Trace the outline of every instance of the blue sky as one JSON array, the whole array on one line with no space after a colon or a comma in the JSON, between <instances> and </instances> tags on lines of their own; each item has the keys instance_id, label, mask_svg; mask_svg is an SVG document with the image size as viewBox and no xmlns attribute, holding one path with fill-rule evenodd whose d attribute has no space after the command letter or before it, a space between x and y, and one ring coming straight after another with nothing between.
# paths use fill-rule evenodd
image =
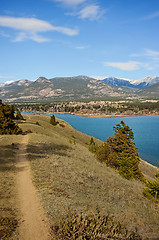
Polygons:
<instances>
[{"instance_id":1,"label":"blue sky","mask_svg":"<svg viewBox=\"0 0 159 240\"><path fill-rule=\"evenodd\" d=\"M44 76L48 78L67 76L85 75L92 76L109 76L125 78L134 80L143 78L149 75L155 75L159 76L159 0L0 0L0 84L9 80L27 79L35 80L40 76Z\"/></svg>"}]
</instances>

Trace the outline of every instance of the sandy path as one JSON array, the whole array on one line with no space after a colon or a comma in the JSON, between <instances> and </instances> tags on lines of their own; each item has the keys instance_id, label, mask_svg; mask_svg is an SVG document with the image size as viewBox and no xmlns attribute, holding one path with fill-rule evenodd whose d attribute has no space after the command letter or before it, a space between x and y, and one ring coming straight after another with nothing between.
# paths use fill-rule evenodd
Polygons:
<instances>
[{"instance_id":1,"label":"sandy path","mask_svg":"<svg viewBox=\"0 0 159 240\"><path fill-rule=\"evenodd\" d=\"M20 145L19 149L17 152L17 165L16 163L17 171L17 182L18 202L18 206L21 213L21 219L19 229L19 239L22 240L47 240L49 235L47 220L44 211L42 207L35 188L32 182L31 174L31 170L29 161L27 159L26 151L29 135L25 135L21 144Z\"/></svg>"}]
</instances>

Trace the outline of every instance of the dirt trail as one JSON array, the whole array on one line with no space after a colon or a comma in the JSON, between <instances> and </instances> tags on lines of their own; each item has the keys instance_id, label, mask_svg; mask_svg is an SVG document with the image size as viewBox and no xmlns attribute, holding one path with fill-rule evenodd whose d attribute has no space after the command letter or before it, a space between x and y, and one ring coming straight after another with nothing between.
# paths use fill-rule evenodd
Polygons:
<instances>
[{"instance_id":1,"label":"dirt trail","mask_svg":"<svg viewBox=\"0 0 159 240\"><path fill-rule=\"evenodd\" d=\"M30 163L27 159L27 147L29 135L25 135L18 151L17 152L17 162L16 166L17 168L17 182L18 202L18 206L21 213L21 220L19 228L19 239L22 240L45 240L49 239L49 234L47 220L44 211L42 207L35 188L32 182Z\"/></svg>"}]
</instances>

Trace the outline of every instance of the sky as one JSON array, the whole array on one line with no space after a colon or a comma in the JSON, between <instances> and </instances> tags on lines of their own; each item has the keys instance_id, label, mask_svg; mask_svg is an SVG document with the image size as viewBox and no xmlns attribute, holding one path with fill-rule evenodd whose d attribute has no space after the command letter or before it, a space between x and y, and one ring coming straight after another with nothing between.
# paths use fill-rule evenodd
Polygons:
<instances>
[{"instance_id":1,"label":"sky","mask_svg":"<svg viewBox=\"0 0 159 240\"><path fill-rule=\"evenodd\" d=\"M96 76L104 76L124 78L134 80L140 79L149 76L159 76L159 0L0 0L0 84L7 81L23 79L34 80L41 76L48 78L75 76L79 75Z\"/></svg>"}]
</instances>

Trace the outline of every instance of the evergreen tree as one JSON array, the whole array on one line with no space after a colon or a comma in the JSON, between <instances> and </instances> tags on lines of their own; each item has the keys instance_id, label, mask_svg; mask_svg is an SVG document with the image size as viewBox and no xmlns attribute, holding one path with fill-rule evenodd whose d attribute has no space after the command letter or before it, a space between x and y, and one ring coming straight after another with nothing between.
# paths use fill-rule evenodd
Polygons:
<instances>
[{"instance_id":1,"label":"evergreen tree","mask_svg":"<svg viewBox=\"0 0 159 240\"><path fill-rule=\"evenodd\" d=\"M119 173L124 177L128 179L136 178L137 179L144 180L144 178L139 168L139 163L140 159L139 158L137 149L134 142L130 139L134 139L134 135L131 129L127 126L125 124L122 120L121 123L116 125L116 127L112 128L116 131L113 137L109 137L104 144L100 147L99 148L97 152L97 157L101 162L105 162L108 166L118 169Z\"/></svg>"},{"instance_id":2,"label":"evergreen tree","mask_svg":"<svg viewBox=\"0 0 159 240\"><path fill-rule=\"evenodd\" d=\"M125 135L126 135L127 139L130 140L134 140L134 134L131 128L124 123L124 121L121 121L119 125L118 123L117 125L113 127L113 129L116 133L120 131L121 132Z\"/></svg>"},{"instance_id":3,"label":"evergreen tree","mask_svg":"<svg viewBox=\"0 0 159 240\"><path fill-rule=\"evenodd\" d=\"M14 116L13 107L6 104L2 104L2 102L0 99L0 132L1 136L3 134L18 134L22 133L22 131L16 123L15 124L13 120Z\"/></svg>"}]
</instances>

